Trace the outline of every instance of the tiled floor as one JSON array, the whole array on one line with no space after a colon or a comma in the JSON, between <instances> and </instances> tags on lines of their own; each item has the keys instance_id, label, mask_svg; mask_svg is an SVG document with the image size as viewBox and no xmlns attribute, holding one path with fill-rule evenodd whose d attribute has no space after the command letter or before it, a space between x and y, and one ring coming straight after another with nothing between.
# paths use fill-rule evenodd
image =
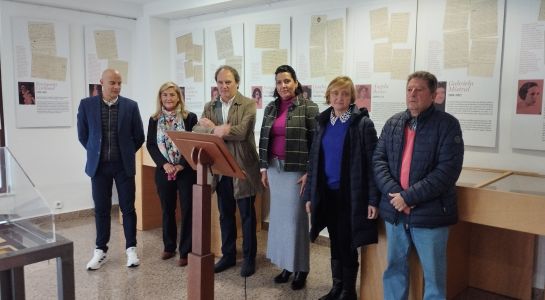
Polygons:
<instances>
[{"instance_id":1,"label":"tiled floor","mask_svg":"<svg viewBox=\"0 0 545 300\"><path fill-rule=\"evenodd\" d=\"M85 266L93 252L95 232L93 216L82 216L75 219L56 221L57 232L74 242L74 251L76 294L77 299L187 299L187 267L181 268L177 266L175 258L165 261L159 259L162 250L161 230L138 231L138 252L141 262L140 267L131 269L125 267L124 240L121 226L117 222L117 217L112 218L112 233L108 261L102 268L96 271L86 271ZM305 290L292 291L289 284L275 284L272 279L280 271L265 258L267 231L262 231L258 236L257 273L245 280L239 276L241 261L237 261L237 266L215 276L215 299L237 300L242 299L317 299L328 292L331 283L329 267L329 247L311 244L311 269ZM57 299L56 290L56 265L54 259L25 267L26 289L27 299ZM508 298L474 289L468 289L465 293L455 298L461 300L499 300ZM543 299L542 290L534 295L533 299Z\"/></svg>"},{"instance_id":2,"label":"tiled floor","mask_svg":"<svg viewBox=\"0 0 545 300\"><path fill-rule=\"evenodd\" d=\"M112 218L112 235L107 263L98 271L86 271L85 266L93 252L95 231L93 216L67 221L56 222L57 232L75 243L74 255L76 290L76 299L186 299L187 267L177 267L175 258L165 261L160 259L162 248L161 230L138 231L138 253L142 264L138 268L130 269L125 266L124 240L121 226L117 222L117 218ZM237 261L237 266L215 276L215 299L245 299L245 288L246 284L246 299L317 299L330 290L329 247L311 244L311 270L305 290L292 291L289 284L275 284L272 279L280 271L264 257L266 248L266 231L262 231L258 236L257 273L245 280L239 275L241 262ZM56 299L55 260L39 263L25 267L27 299Z\"/></svg>"}]
</instances>

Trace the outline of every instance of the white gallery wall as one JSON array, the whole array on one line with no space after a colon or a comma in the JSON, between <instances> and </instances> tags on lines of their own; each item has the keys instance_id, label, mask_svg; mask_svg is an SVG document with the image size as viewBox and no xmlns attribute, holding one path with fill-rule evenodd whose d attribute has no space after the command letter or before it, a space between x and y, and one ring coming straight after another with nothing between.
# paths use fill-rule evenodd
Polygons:
<instances>
[{"instance_id":1,"label":"white gallery wall","mask_svg":"<svg viewBox=\"0 0 545 300\"><path fill-rule=\"evenodd\" d=\"M84 150L77 141L75 125L78 101L86 96L83 33L86 24L126 28L133 32L134 51L132 58L131 77L135 79L131 91L124 90L123 94L131 96L139 102L144 125L155 107L156 90L165 80L175 80L176 75L174 34L178 32L224 24L259 22L265 11L268 20L285 17L288 13L291 17L336 9L347 9L346 32L347 42L345 60L347 75L357 77L353 62L354 42L349 38L358 36L351 25L356 17L351 13L351 7L362 6L362 1L349 0L334 2L296 1L287 1L170 21L155 16L167 13L167 11L154 11L154 15L148 15L144 9L143 15L135 20L40 6L1 1L1 51L6 135L7 143L37 186L52 204L56 199L69 200L62 211L71 211L90 207L87 178L83 176ZM59 20L70 24L70 54L73 122L71 127L51 128L16 128L14 111L17 92L14 80L14 54L12 40L11 18L15 16L37 17L42 19L46 16L53 20ZM465 166L506 169L545 173L545 151L515 149L511 145L511 122L516 94L517 45L511 42L520 34L519 21L525 18L530 3L535 6L538 0L513 1L508 0L505 9L505 27L501 71L501 79L496 147L466 147ZM298 39L296 28L291 28L292 42ZM399 1L378 1L386 6L390 3L394 4ZM419 4L418 11L425 11L426 7ZM404 95L399 94L399 102L403 101ZM78 200L83 194L87 200L83 201ZM377 3L377 1L368 1L363 3ZM270 82L275 83L271 73ZM313 99L320 102L324 99ZM83 189L86 191L74 193Z\"/></svg>"},{"instance_id":2,"label":"white gallery wall","mask_svg":"<svg viewBox=\"0 0 545 300\"><path fill-rule=\"evenodd\" d=\"M79 100L86 96L84 44L84 26L88 24L124 28L132 32L133 49L131 66L132 90L121 92L126 95L130 94L139 104L144 125L155 108L156 91L162 82L176 79L176 48L175 37L177 33L237 23L258 23L266 14L267 20L282 19L288 16L293 19L299 16L335 10L346 10L344 71L353 78L360 77L354 63L356 47L367 47L352 40L359 36L358 28L351 26L363 16L353 14L354 8L364 5L394 5L400 2L416 3L417 15L430 13L425 1L407 0L402 1L346 0L333 1L325 0L310 0L272 1L268 4L252 6L248 5L238 9L227 9L218 13L200 14L194 17L170 20L162 17L174 15L178 12L197 8L204 4L222 1L186 1L161 0L145 5L141 15L134 20L110 16L104 11L97 13L85 13L72 9L62 9L4 1L0 1L0 56L1 60L6 142L22 166L52 207L56 201L62 201L64 207L54 212L69 212L93 207L89 178L84 174L85 152L77 140L76 125L76 116ZM18 92L14 74L14 57L11 19L16 16L47 18L70 23L70 65L73 120L72 126L59 128L16 128L15 107ZM466 146L464 166L525 171L545 174L545 151L517 149L513 147L512 136L512 120L516 104L521 23L534 19L540 0L498 0L506 8L501 31L503 35L497 121L494 147ZM534 287L544 288L545 283L545 242L541 236ZM116 5L110 11L135 11L134 5ZM298 28L291 27L291 46L301 37L297 35ZM289 56L292 64L297 60L292 51ZM404 94L399 92L399 103L404 102ZM109 5L109 1L102 1L100 6ZM209 71L205 56L204 70ZM419 51L415 42L413 54ZM272 73L269 81L274 84L274 78ZM312 99L322 103L324 99Z\"/></svg>"},{"instance_id":3,"label":"white gallery wall","mask_svg":"<svg viewBox=\"0 0 545 300\"><path fill-rule=\"evenodd\" d=\"M545 173L545 151L540 151L517 149L512 146L511 135L511 121L515 106L516 99L517 81L516 74L519 45L511 43L520 35L520 19L529 19L525 14L537 12L529 7L539 7L539 0L511 1L505 1L500 0L498 5L505 6L505 16L500 13L500 26L503 22L504 28L499 28L499 33L503 35L501 58L501 62L497 68L501 70L500 83L498 116L496 134L492 136L494 147L488 147L466 146L465 166L504 169L509 169L532 172ZM351 1L347 0L334 2L326 1L296 1L280 2L256 7L233 10L171 21L170 29L172 34L169 40L172 56L176 55L175 33L184 30L229 24L243 20L245 25L253 23L263 18L263 13L266 12L267 20L284 17L288 14L293 19L303 14L318 14L322 11L330 11L336 9L347 9L346 32L347 41L345 63L346 74L354 78L358 78L358 71L355 67L354 52L366 45L354 39L361 35L360 28L354 28L351 24L357 21L361 22L362 15L352 13L357 7L368 5L382 6L386 7L409 2L417 4L417 15L429 15L434 6L428 7L424 4L428 1ZM298 28L294 28L292 19L292 48L295 41L305 37L297 36ZM176 66L171 64L171 77L175 78ZM401 91L397 96L400 102L404 102L404 95ZM292 49L291 58L292 63L296 62L295 54ZM442 26L442 19L437 18L437 26ZM323 102L323 99L312 98L317 102ZM269 80L274 83L274 77L272 73ZM414 51L418 53L419 49L414 45ZM486 91L487 87L478 87ZM537 20L537 15L531 17ZM211 72L205 66L205 71ZM385 120L375 120L380 122Z\"/></svg>"},{"instance_id":4,"label":"white gallery wall","mask_svg":"<svg viewBox=\"0 0 545 300\"><path fill-rule=\"evenodd\" d=\"M6 144L51 207L59 200L62 204L62 208L53 210L57 213L93 208L89 178L84 172L85 152L77 137L76 122L77 108L80 100L88 95L85 73L84 29L87 24L126 29L130 34L135 32L136 21L132 19L114 17L35 5L1 1L0 6L1 30L0 34L3 102ZM69 25L69 44L56 46L69 48L69 71L70 77L65 79L71 87L70 102L72 113L69 127L17 128L15 111L18 104L18 92L17 87L14 42L12 20L19 17L41 20L59 21ZM133 58L130 63L130 77L135 80L133 86L138 86L139 77L133 62L138 54L136 43L137 39L133 38ZM132 96L134 92L130 90L124 90L123 94ZM124 9L131 11L135 8L131 6Z\"/></svg>"}]
</instances>

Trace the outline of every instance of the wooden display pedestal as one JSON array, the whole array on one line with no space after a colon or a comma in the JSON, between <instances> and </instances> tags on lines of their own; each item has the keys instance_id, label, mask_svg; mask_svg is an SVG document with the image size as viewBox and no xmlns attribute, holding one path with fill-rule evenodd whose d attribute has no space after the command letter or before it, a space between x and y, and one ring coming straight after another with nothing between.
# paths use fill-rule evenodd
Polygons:
<instances>
[{"instance_id":1,"label":"wooden display pedestal","mask_svg":"<svg viewBox=\"0 0 545 300\"><path fill-rule=\"evenodd\" d=\"M137 169L136 180L136 194L135 207L137 215L137 230L149 230L161 227L161 206L157 191L155 184L155 164L144 146L136 154L136 164ZM211 243L211 251L216 256L221 256L221 235L219 223L219 214L217 206L217 198L215 193L213 193L211 203L211 220L212 224ZM261 231L262 209L261 211L262 201L262 196L258 194L255 201L257 224L256 232ZM238 209L236 213L237 225L237 236L242 237L240 218ZM181 216L178 202L177 216L180 221ZM122 221L120 215L119 220Z\"/></svg>"}]
</instances>

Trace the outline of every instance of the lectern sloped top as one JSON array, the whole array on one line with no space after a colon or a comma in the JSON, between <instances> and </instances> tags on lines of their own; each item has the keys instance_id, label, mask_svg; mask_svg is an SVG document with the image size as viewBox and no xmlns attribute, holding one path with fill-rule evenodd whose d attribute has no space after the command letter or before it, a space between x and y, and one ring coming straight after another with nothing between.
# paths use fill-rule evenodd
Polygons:
<instances>
[{"instance_id":1,"label":"lectern sloped top","mask_svg":"<svg viewBox=\"0 0 545 300\"><path fill-rule=\"evenodd\" d=\"M245 174L229 151L223 139L211 134L177 131L167 131L166 133L172 140L186 160L194 170L197 170L197 161L192 160L192 155L193 149L201 149L205 151L208 156L212 159L210 166L213 173L242 179L246 178Z\"/></svg>"}]
</instances>

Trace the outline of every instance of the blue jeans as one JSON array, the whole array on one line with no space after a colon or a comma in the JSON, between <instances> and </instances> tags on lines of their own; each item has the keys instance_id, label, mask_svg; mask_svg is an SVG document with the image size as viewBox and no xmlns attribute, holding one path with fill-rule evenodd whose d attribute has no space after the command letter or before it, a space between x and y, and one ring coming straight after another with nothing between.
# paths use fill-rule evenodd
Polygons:
<instances>
[{"instance_id":1,"label":"blue jeans","mask_svg":"<svg viewBox=\"0 0 545 300\"><path fill-rule=\"evenodd\" d=\"M409 264L408 257L412 246L414 246L420 261L424 275L424 300L441 299L446 299L446 268L447 262L446 255L449 227L427 228L417 228L411 227L405 228L405 224L402 223L395 225L385 222L388 247L387 252L387 266L383 275L384 299L389 300L408 299L409 277Z\"/></svg>"}]
</instances>

